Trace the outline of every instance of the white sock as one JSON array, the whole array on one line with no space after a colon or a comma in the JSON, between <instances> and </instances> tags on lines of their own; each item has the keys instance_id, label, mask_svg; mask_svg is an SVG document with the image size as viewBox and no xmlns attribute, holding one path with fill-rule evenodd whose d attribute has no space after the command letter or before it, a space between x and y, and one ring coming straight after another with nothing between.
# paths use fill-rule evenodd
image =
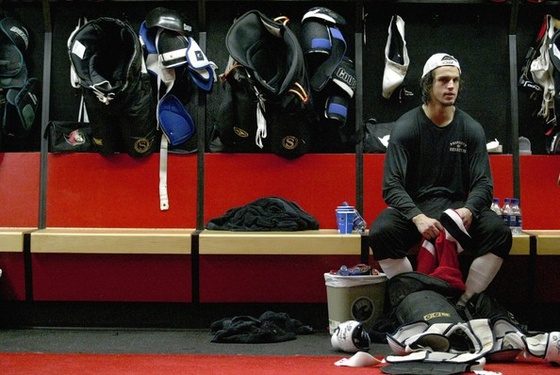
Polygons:
<instances>
[{"instance_id":1,"label":"white sock","mask_svg":"<svg viewBox=\"0 0 560 375\"><path fill-rule=\"evenodd\" d=\"M471 264L465 284L466 288L458 303L460 305L465 305L472 296L485 291L501 267L503 260L502 258L492 253L487 253L485 255L475 258Z\"/></svg>"},{"instance_id":2,"label":"white sock","mask_svg":"<svg viewBox=\"0 0 560 375\"><path fill-rule=\"evenodd\" d=\"M405 258L393 259L389 258L385 259L379 261L380 266L388 279L392 278L392 277L405 272L410 272L413 270L410 262L408 258L404 257Z\"/></svg>"}]
</instances>

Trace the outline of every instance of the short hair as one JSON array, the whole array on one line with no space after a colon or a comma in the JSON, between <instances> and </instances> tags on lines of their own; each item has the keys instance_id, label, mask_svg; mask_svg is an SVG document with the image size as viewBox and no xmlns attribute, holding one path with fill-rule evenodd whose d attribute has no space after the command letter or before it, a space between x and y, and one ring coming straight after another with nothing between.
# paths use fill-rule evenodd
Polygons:
<instances>
[{"instance_id":1,"label":"short hair","mask_svg":"<svg viewBox=\"0 0 560 375\"><path fill-rule=\"evenodd\" d=\"M435 73L435 69L429 73L424 76L420 81L421 92L422 100L423 104L428 104L431 98L430 96L430 92L433 86L434 82ZM463 86L464 86L463 82L462 75L459 75L459 87L457 97L458 98L460 93L463 91Z\"/></svg>"}]
</instances>

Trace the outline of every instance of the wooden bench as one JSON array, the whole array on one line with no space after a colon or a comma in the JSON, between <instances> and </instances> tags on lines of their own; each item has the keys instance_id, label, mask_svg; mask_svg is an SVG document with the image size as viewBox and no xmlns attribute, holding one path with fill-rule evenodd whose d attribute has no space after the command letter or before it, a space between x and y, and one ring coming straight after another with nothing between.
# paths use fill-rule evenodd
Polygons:
<instances>
[{"instance_id":1,"label":"wooden bench","mask_svg":"<svg viewBox=\"0 0 560 375\"><path fill-rule=\"evenodd\" d=\"M200 234L199 251L200 255L241 255L348 255L361 256L361 236L356 233L341 236L336 229L324 229L322 230L315 230L292 232L240 232L203 230Z\"/></svg>"},{"instance_id":2,"label":"wooden bench","mask_svg":"<svg viewBox=\"0 0 560 375\"><path fill-rule=\"evenodd\" d=\"M26 297L26 279L25 258L26 236L35 228L12 228L2 227L0 230L0 268L2 271L2 275L0 278L0 294L4 300L24 300Z\"/></svg>"},{"instance_id":3,"label":"wooden bench","mask_svg":"<svg viewBox=\"0 0 560 375\"><path fill-rule=\"evenodd\" d=\"M513 241L509 256L504 263L501 269L489 287L489 292L497 298L503 303L514 304L525 304L532 301L534 293L534 286L535 260L536 254L534 238L529 234L523 233L518 235L513 235Z\"/></svg>"},{"instance_id":4,"label":"wooden bench","mask_svg":"<svg viewBox=\"0 0 560 375\"><path fill-rule=\"evenodd\" d=\"M191 246L190 236L195 229L157 229L135 228L48 228L35 231L31 234L31 253L68 253L91 254L179 254L186 255L190 254Z\"/></svg>"},{"instance_id":5,"label":"wooden bench","mask_svg":"<svg viewBox=\"0 0 560 375\"><path fill-rule=\"evenodd\" d=\"M116 301L171 302L188 302L192 301L191 252L191 236L195 229L96 228L47 228L31 232L31 255L33 274L33 300L79 301Z\"/></svg>"},{"instance_id":6,"label":"wooden bench","mask_svg":"<svg viewBox=\"0 0 560 375\"><path fill-rule=\"evenodd\" d=\"M341 236L334 228L325 230L292 232L236 232L203 230L199 235L200 302L245 302L324 303L326 299L326 288L324 283L323 274L344 264L350 266L360 263L362 255L362 235L355 233Z\"/></svg>"},{"instance_id":7,"label":"wooden bench","mask_svg":"<svg viewBox=\"0 0 560 375\"><path fill-rule=\"evenodd\" d=\"M534 301L538 303L560 303L560 276L558 272L560 268L560 230L527 230L525 231L535 237L536 256L534 278Z\"/></svg>"}]
</instances>

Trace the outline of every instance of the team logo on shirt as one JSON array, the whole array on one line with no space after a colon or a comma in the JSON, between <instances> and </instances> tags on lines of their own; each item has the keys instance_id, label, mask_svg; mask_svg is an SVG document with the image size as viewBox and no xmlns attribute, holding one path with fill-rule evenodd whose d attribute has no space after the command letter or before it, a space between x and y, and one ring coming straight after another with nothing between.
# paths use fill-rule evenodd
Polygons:
<instances>
[{"instance_id":1,"label":"team logo on shirt","mask_svg":"<svg viewBox=\"0 0 560 375\"><path fill-rule=\"evenodd\" d=\"M450 152L467 153L467 145L465 142L461 141L451 141L449 150Z\"/></svg>"}]
</instances>

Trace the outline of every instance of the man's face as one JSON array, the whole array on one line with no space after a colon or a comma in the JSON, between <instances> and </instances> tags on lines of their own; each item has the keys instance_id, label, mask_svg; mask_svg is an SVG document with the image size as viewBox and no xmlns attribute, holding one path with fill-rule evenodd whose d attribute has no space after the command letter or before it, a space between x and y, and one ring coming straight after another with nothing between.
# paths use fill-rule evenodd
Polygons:
<instances>
[{"instance_id":1,"label":"man's face","mask_svg":"<svg viewBox=\"0 0 560 375\"><path fill-rule=\"evenodd\" d=\"M450 106L454 105L456 100L459 89L460 75L458 69L452 66L443 66L434 70L434 81L432 89L432 101L438 102L443 106Z\"/></svg>"}]
</instances>

